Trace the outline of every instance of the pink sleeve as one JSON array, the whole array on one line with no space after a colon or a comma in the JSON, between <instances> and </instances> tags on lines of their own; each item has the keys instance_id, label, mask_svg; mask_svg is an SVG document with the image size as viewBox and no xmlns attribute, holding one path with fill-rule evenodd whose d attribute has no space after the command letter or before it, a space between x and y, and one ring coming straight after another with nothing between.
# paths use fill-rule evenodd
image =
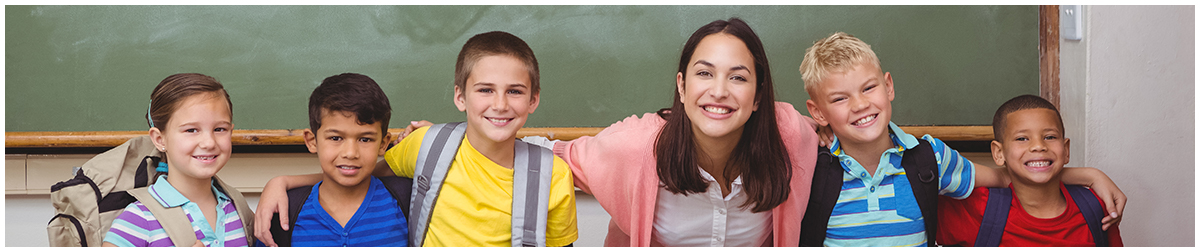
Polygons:
<instances>
[{"instance_id":1,"label":"pink sleeve","mask_svg":"<svg viewBox=\"0 0 1200 252\"><path fill-rule=\"evenodd\" d=\"M781 137L788 152L792 166L791 192L788 199L774 210L774 227L776 246L797 246L802 217L806 209L808 200L810 196L811 183L816 161L817 149L817 137L815 130L791 104L784 102L776 102L776 117Z\"/></svg>"},{"instance_id":2,"label":"pink sleeve","mask_svg":"<svg viewBox=\"0 0 1200 252\"><path fill-rule=\"evenodd\" d=\"M594 195L591 186L597 184L613 184L608 182L615 182L624 176L633 176L646 167L647 159L653 159L653 145L659 131L665 121L653 113L647 113L641 118L631 116L606 128L595 136L584 136L571 141L561 141L555 144L553 152L565 161L570 166L574 179L574 184L586 193Z\"/></svg>"}]
</instances>

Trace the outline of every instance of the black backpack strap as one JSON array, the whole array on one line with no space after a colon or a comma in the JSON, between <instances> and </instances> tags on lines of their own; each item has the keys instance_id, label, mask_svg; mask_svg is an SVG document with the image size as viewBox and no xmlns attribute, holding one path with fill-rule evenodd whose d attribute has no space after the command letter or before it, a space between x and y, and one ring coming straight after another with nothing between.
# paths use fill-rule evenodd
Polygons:
<instances>
[{"instance_id":1,"label":"black backpack strap","mask_svg":"<svg viewBox=\"0 0 1200 252\"><path fill-rule=\"evenodd\" d=\"M1012 193L1010 188L988 188L989 192L987 203L983 217L974 246L977 247L998 247L1004 232L1012 200Z\"/></svg>"},{"instance_id":2,"label":"black backpack strap","mask_svg":"<svg viewBox=\"0 0 1200 252\"><path fill-rule=\"evenodd\" d=\"M275 213L272 218L270 231L275 242L280 247L292 247L292 232L294 231L299 212L305 203L308 196L312 193L313 186L303 186L287 190L289 209L289 230L283 230L279 223L280 223L279 213Z\"/></svg>"},{"instance_id":3,"label":"black backpack strap","mask_svg":"<svg viewBox=\"0 0 1200 252\"><path fill-rule=\"evenodd\" d=\"M799 246L810 247L821 247L826 237L828 223L835 205L840 194L844 169L840 164L838 158L831 153L827 147L819 147L817 161L815 166L807 209L802 220L800 241Z\"/></svg>"},{"instance_id":4,"label":"black backpack strap","mask_svg":"<svg viewBox=\"0 0 1200 252\"><path fill-rule=\"evenodd\" d=\"M135 171L134 184L135 182L134 188L146 187L152 183L152 179L156 178L157 168L161 160L159 156L148 155L142 159Z\"/></svg>"},{"instance_id":5,"label":"black backpack strap","mask_svg":"<svg viewBox=\"0 0 1200 252\"><path fill-rule=\"evenodd\" d=\"M397 201L400 208L405 217L408 218L409 209L410 207L412 187L412 179L398 176L390 176L386 177L377 177L392 196Z\"/></svg>"},{"instance_id":6,"label":"black backpack strap","mask_svg":"<svg viewBox=\"0 0 1200 252\"><path fill-rule=\"evenodd\" d=\"M927 246L936 246L936 233L938 225L937 203L939 188L940 188L938 166L934 152L931 143L921 138L917 138L919 144L913 148L906 150L904 153L901 164L906 173L915 198L924 218L926 236L927 236Z\"/></svg>"},{"instance_id":7,"label":"black backpack strap","mask_svg":"<svg viewBox=\"0 0 1200 252\"><path fill-rule=\"evenodd\" d=\"M1109 245L1107 234L1102 228L1101 220L1106 214L1099 201L1093 193L1087 188L1076 185L1066 185L1065 187L1082 214L1090 230L1097 247L1108 247Z\"/></svg>"}]
</instances>

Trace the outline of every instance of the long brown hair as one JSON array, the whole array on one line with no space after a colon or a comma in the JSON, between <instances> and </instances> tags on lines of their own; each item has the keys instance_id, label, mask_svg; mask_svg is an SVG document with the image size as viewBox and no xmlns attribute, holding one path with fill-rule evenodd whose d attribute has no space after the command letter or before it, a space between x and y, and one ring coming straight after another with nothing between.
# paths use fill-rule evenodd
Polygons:
<instances>
[{"instance_id":1,"label":"long brown hair","mask_svg":"<svg viewBox=\"0 0 1200 252\"><path fill-rule=\"evenodd\" d=\"M723 176L729 179L741 174L748 199L741 207L746 207L753 203L752 213L771 210L786 200L790 194L791 162L776 122L773 84L765 51L759 38L745 22L737 18L714 21L696 30L684 45L679 64L678 73L686 72L688 64L700 41L708 35L719 33L733 35L744 42L754 58L756 85L755 103L759 105L757 111L753 112L745 125L741 138L734 149ZM707 186L697 168L698 153L690 120L684 111L681 95L676 88L672 108L661 110L657 113L667 121L658 137L655 148L658 177L669 192L686 194L706 192Z\"/></svg>"}]
</instances>

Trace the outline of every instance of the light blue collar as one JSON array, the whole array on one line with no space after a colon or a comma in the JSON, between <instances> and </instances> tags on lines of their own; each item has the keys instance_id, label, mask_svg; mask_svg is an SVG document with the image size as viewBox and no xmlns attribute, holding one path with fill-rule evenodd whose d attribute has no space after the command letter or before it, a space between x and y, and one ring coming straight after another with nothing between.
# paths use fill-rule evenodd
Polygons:
<instances>
[{"instance_id":1,"label":"light blue collar","mask_svg":"<svg viewBox=\"0 0 1200 252\"><path fill-rule=\"evenodd\" d=\"M155 183L150 186L150 192L161 205L168 208L173 207L179 207L191 201L185 197L167 181L166 176L168 175L162 175L157 178ZM215 180L212 180L212 184L210 186L217 198L218 202L222 202L231 201L231 199L225 194L218 190L215 184Z\"/></svg>"},{"instance_id":2,"label":"light blue collar","mask_svg":"<svg viewBox=\"0 0 1200 252\"><path fill-rule=\"evenodd\" d=\"M913 148L919 144L918 140L913 136L904 132L902 129L893 122L889 122L888 128L890 129L889 136L900 152ZM840 142L835 134L830 147L831 153L838 156L843 155Z\"/></svg>"}]
</instances>

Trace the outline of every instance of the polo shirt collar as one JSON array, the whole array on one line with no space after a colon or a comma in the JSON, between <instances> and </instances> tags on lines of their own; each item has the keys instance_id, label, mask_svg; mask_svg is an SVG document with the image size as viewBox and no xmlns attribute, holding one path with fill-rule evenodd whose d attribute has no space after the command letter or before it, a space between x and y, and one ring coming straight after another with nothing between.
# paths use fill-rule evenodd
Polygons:
<instances>
[{"instance_id":1,"label":"polo shirt collar","mask_svg":"<svg viewBox=\"0 0 1200 252\"><path fill-rule=\"evenodd\" d=\"M162 175L157 178L155 183L150 186L151 195L163 206L168 208L173 207L179 207L191 201L185 197L167 181L166 176L168 175ZM214 179L212 184L209 186L216 196L218 202L226 202L231 200L228 196L216 188L215 181Z\"/></svg>"},{"instance_id":2,"label":"polo shirt collar","mask_svg":"<svg viewBox=\"0 0 1200 252\"><path fill-rule=\"evenodd\" d=\"M889 135L894 145L898 147L898 151L902 152L908 149L913 148L919 144L918 140L913 136L904 132L899 126L890 121L888 126L890 130ZM831 153L837 156L841 156L844 154L842 151L840 142L835 134L832 141L833 142L830 147Z\"/></svg>"}]
</instances>

